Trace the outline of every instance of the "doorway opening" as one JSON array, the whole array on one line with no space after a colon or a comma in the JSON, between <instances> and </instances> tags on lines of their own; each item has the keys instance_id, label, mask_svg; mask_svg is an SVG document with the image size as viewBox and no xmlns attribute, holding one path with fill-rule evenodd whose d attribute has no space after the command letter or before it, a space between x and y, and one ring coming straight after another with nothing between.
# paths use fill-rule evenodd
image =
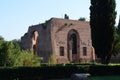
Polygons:
<instances>
[{"instance_id":1,"label":"doorway opening","mask_svg":"<svg viewBox=\"0 0 120 80\"><path fill-rule=\"evenodd\" d=\"M68 46L67 45L68 48L68 59L70 62L74 62L78 60L79 50L79 35L77 31L73 29L69 31L68 34L68 39L67 40L68 44L67 42Z\"/></svg>"}]
</instances>

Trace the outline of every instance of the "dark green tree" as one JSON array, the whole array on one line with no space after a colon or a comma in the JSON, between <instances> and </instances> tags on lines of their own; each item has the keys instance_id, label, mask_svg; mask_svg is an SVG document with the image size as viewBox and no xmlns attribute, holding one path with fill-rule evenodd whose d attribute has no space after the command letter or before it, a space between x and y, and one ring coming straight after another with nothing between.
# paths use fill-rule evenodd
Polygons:
<instances>
[{"instance_id":1,"label":"dark green tree","mask_svg":"<svg viewBox=\"0 0 120 80\"><path fill-rule=\"evenodd\" d=\"M5 41L3 37L1 35L0 38L0 66L4 67L8 66L12 67L13 66L40 66L40 63L41 57L40 57L36 55L34 55L32 49L31 51L27 51L23 50L21 52L20 45L20 41L19 40Z\"/></svg>"},{"instance_id":2,"label":"dark green tree","mask_svg":"<svg viewBox=\"0 0 120 80\"><path fill-rule=\"evenodd\" d=\"M110 60L112 53L113 44L114 40L114 27L116 15L116 13L115 9L116 5L115 0L91 0L90 13L90 23L92 35L92 42L95 49L95 52L98 57L101 58L101 63L106 64L108 64Z\"/></svg>"},{"instance_id":3,"label":"dark green tree","mask_svg":"<svg viewBox=\"0 0 120 80\"><path fill-rule=\"evenodd\" d=\"M0 37L0 41L4 41L4 39L1 35Z\"/></svg>"},{"instance_id":4,"label":"dark green tree","mask_svg":"<svg viewBox=\"0 0 120 80\"><path fill-rule=\"evenodd\" d=\"M1 43L0 48L0 66L13 66L14 64L15 58L16 60L18 55L19 56L20 49L19 45L14 45L12 41L5 41Z\"/></svg>"},{"instance_id":5,"label":"dark green tree","mask_svg":"<svg viewBox=\"0 0 120 80\"><path fill-rule=\"evenodd\" d=\"M64 19L69 19L69 17L66 13L64 16Z\"/></svg>"},{"instance_id":6,"label":"dark green tree","mask_svg":"<svg viewBox=\"0 0 120 80\"><path fill-rule=\"evenodd\" d=\"M117 35L117 31L115 31L114 36L114 40L113 45L112 52L111 52L113 56L117 56L120 52L120 37L118 33Z\"/></svg>"},{"instance_id":7,"label":"dark green tree","mask_svg":"<svg viewBox=\"0 0 120 80\"><path fill-rule=\"evenodd\" d=\"M86 18L85 17L81 17L77 20L82 21L86 21Z\"/></svg>"},{"instance_id":8,"label":"dark green tree","mask_svg":"<svg viewBox=\"0 0 120 80\"><path fill-rule=\"evenodd\" d=\"M6 66L7 56L7 49L6 51L7 46L7 42L3 41L0 41L0 66Z\"/></svg>"}]
</instances>

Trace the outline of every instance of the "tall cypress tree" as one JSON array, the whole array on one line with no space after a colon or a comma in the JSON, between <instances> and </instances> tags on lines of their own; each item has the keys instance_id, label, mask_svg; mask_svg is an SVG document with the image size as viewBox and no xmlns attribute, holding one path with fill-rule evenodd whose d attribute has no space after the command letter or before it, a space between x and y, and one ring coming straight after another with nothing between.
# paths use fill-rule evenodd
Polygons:
<instances>
[{"instance_id":1,"label":"tall cypress tree","mask_svg":"<svg viewBox=\"0 0 120 80\"><path fill-rule=\"evenodd\" d=\"M98 57L101 58L101 63L106 64L108 64L110 60L112 53L111 54L113 42L114 40L114 35L113 37L114 31L114 27L116 15L115 9L116 5L115 0L91 0L90 13L90 21L92 36L92 42L95 49L95 52Z\"/></svg>"}]
</instances>

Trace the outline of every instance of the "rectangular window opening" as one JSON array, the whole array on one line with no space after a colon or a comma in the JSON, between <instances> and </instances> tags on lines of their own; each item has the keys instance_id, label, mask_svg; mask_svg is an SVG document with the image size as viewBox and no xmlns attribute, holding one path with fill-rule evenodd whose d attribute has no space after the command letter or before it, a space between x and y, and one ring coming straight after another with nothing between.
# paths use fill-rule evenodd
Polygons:
<instances>
[{"instance_id":1,"label":"rectangular window opening","mask_svg":"<svg viewBox=\"0 0 120 80\"><path fill-rule=\"evenodd\" d=\"M60 56L64 56L64 47L61 46L60 49Z\"/></svg>"},{"instance_id":2,"label":"rectangular window opening","mask_svg":"<svg viewBox=\"0 0 120 80\"><path fill-rule=\"evenodd\" d=\"M87 56L87 47L83 47L83 56Z\"/></svg>"}]
</instances>

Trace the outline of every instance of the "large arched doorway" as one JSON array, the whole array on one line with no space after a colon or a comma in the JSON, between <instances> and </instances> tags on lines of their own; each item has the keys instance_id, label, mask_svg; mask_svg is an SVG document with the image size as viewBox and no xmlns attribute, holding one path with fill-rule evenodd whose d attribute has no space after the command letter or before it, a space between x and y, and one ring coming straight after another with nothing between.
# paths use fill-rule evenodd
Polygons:
<instances>
[{"instance_id":1,"label":"large arched doorway","mask_svg":"<svg viewBox=\"0 0 120 80\"><path fill-rule=\"evenodd\" d=\"M38 38L39 34L38 31L33 31L32 36L32 45L33 53L36 55L38 55Z\"/></svg>"},{"instance_id":2,"label":"large arched doorway","mask_svg":"<svg viewBox=\"0 0 120 80\"><path fill-rule=\"evenodd\" d=\"M75 62L79 60L78 58L79 54L79 35L77 31L73 29L68 32L67 40L67 44L68 50L67 48L68 52L68 60L71 62Z\"/></svg>"}]
</instances>

